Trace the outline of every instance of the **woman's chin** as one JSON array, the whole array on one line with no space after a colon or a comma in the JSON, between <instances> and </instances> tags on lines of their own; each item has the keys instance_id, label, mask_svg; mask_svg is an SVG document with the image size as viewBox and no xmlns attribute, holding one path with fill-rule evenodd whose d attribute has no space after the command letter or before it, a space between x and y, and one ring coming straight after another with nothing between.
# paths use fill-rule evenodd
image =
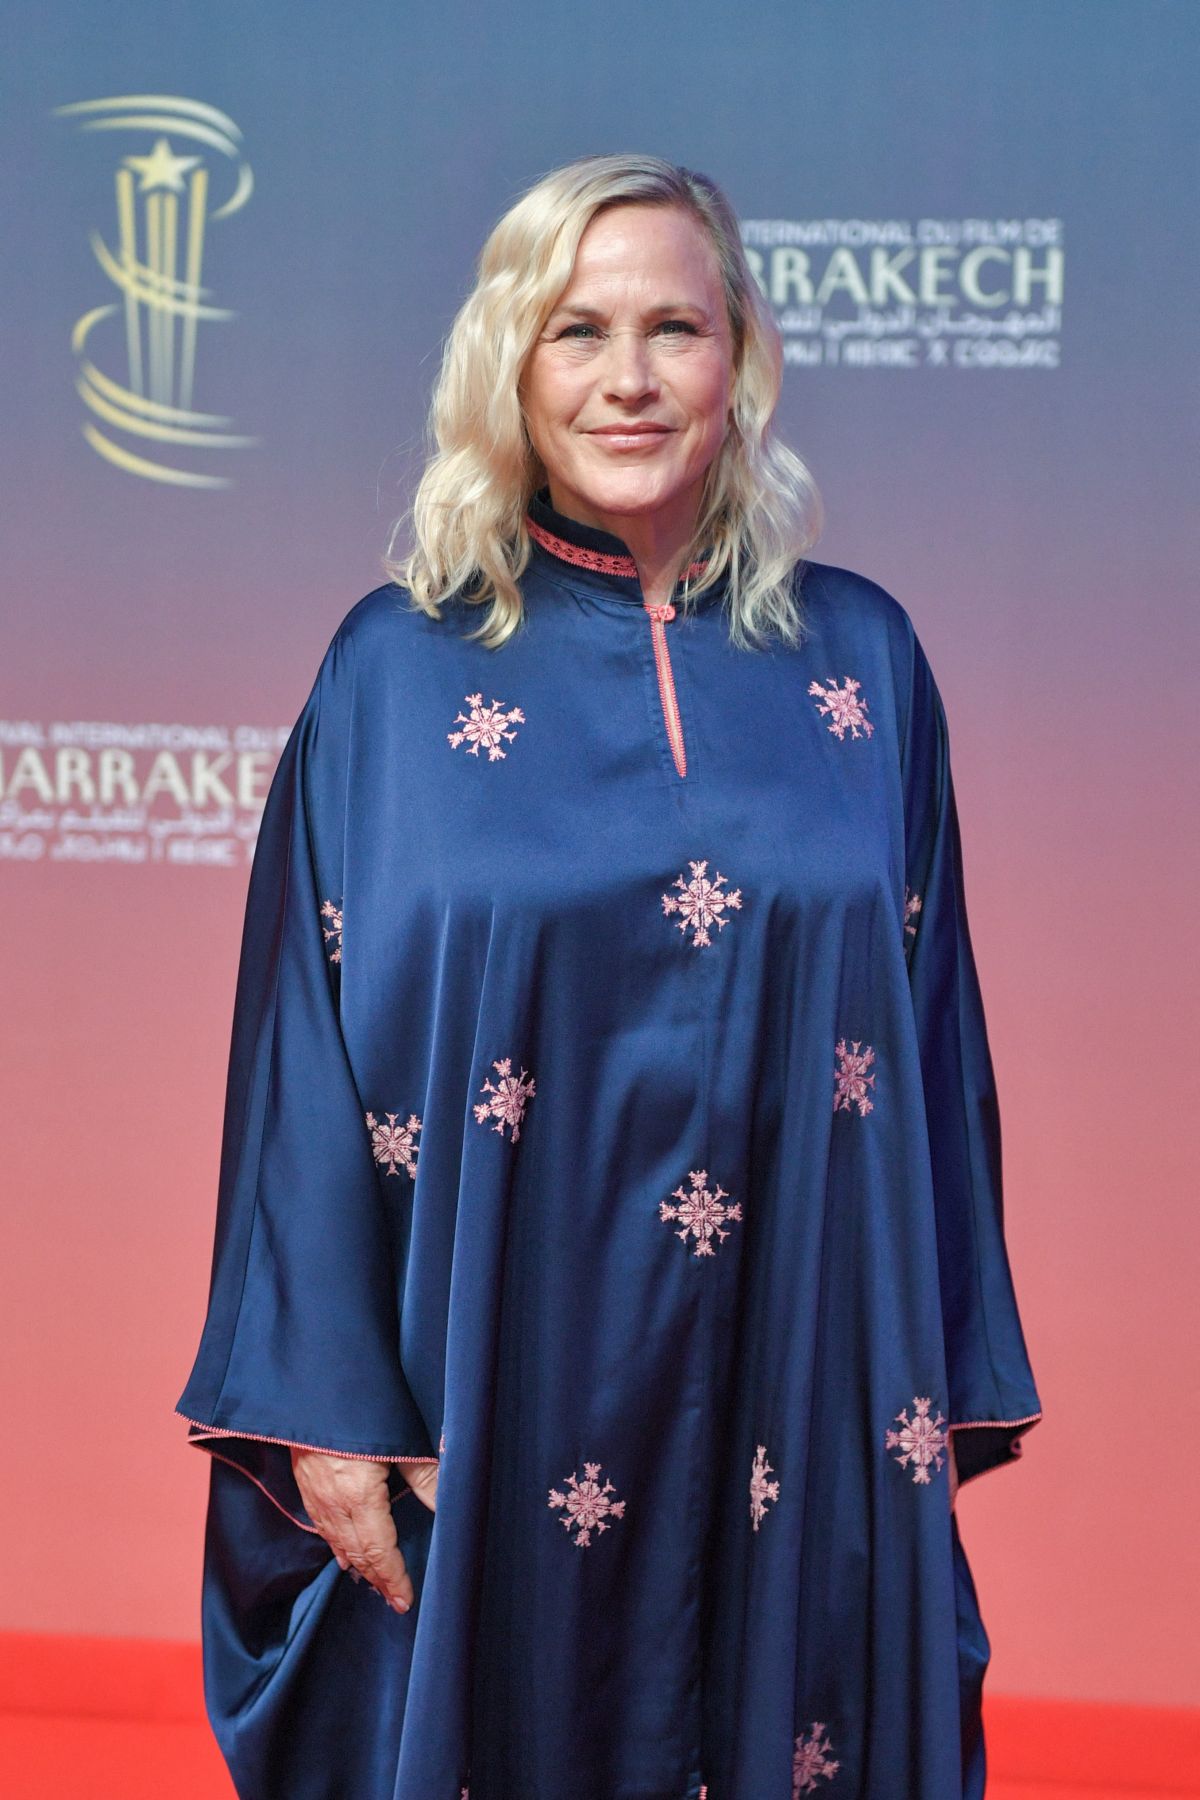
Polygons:
<instances>
[{"instance_id":1,"label":"woman's chin","mask_svg":"<svg viewBox=\"0 0 1200 1800\"><path fill-rule=\"evenodd\" d=\"M685 485L682 481L672 481L666 474L643 463L639 466L631 464L604 477L590 479L579 487L580 498L596 512L626 516L637 516L653 513L671 505L679 498Z\"/></svg>"}]
</instances>

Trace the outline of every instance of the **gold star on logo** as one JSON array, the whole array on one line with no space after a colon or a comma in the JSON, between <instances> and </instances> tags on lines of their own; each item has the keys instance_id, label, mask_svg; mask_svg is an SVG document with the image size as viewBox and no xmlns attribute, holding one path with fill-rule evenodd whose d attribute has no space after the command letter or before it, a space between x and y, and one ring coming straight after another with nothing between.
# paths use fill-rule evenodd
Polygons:
<instances>
[{"instance_id":1,"label":"gold star on logo","mask_svg":"<svg viewBox=\"0 0 1200 1800\"><path fill-rule=\"evenodd\" d=\"M129 155L122 162L139 174L139 192L162 188L182 193L184 186L183 173L203 160L196 156L188 157L172 155L168 138L162 136L157 141L151 153L143 156Z\"/></svg>"}]
</instances>

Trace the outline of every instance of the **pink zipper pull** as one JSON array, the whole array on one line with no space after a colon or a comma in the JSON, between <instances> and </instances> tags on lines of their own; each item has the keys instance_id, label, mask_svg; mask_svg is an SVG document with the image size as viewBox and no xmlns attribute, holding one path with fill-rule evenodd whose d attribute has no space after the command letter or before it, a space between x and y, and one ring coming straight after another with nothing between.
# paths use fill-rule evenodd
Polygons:
<instances>
[{"instance_id":1,"label":"pink zipper pull","mask_svg":"<svg viewBox=\"0 0 1200 1800\"><path fill-rule=\"evenodd\" d=\"M677 615L673 602L655 603L643 602L650 618L660 697L675 766L680 777L686 777L686 751L666 636L665 625Z\"/></svg>"}]
</instances>

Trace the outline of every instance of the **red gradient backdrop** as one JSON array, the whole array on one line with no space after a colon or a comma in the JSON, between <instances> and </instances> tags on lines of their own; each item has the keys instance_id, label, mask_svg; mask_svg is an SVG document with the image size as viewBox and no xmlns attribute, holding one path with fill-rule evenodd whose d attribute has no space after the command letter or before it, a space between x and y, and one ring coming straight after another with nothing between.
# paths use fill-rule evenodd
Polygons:
<instances>
[{"instance_id":1,"label":"red gradient backdrop","mask_svg":"<svg viewBox=\"0 0 1200 1800\"><path fill-rule=\"evenodd\" d=\"M993 1646L993 1692L1190 1706L1200 1698L1195 1142L1197 613L1194 588L1196 226L1179 207L1193 175L1194 11L1168 2L1107 13L1101 34L1082 0L980 8L971 33L940 0L827 9L765 4L749 22L664 3L652 54L631 68L621 44L645 25L627 0L586 55L532 2L472 38L464 6L401 21L373 5L334 25L265 10L232 47L210 22L122 0L123 32L86 30L68 52L51 20L31 20L4 127L14 215L8 412L0 452L9 533L0 707L3 720L291 724L340 617L379 579L378 554L411 480L436 350L491 220L541 170L586 150L645 145L721 178L745 220L1060 220L1067 267L1055 367L788 368L780 420L824 491L830 522L816 555L872 575L909 608L946 697L966 863L967 894L1000 1091L1010 1252L1045 1413L1020 1462L965 1489L959 1512ZM62 861L0 857L6 936L0 1154L6 1207L0 1347L6 1379L0 1629L196 1639L207 1462L173 1413L204 1315L245 870ZM208 459L232 484L218 492L182 489L114 467L85 442L69 338L76 318L111 296L88 242L91 228L112 234L112 170L147 134L84 134L52 109L77 100L142 92L194 96L237 120L258 185L246 209L214 228L206 279L237 316L205 337L194 402L231 417L258 445ZM17 752L0 740L3 804Z\"/></svg>"}]
</instances>

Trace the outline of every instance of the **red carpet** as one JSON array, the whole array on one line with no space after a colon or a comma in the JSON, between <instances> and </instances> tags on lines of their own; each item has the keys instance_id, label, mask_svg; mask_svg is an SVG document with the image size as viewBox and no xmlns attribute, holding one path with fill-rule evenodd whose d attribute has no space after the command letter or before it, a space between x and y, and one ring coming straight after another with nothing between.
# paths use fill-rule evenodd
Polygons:
<instances>
[{"instance_id":1,"label":"red carpet","mask_svg":"<svg viewBox=\"0 0 1200 1800\"><path fill-rule=\"evenodd\" d=\"M234 1791L203 1716L199 1648L193 1644L0 1632L0 1797L4 1800L234 1800ZM1200 1710L1125 1706L996 1696L986 1700L990 1774L988 1800L1177 1800L1200 1795Z\"/></svg>"}]
</instances>

